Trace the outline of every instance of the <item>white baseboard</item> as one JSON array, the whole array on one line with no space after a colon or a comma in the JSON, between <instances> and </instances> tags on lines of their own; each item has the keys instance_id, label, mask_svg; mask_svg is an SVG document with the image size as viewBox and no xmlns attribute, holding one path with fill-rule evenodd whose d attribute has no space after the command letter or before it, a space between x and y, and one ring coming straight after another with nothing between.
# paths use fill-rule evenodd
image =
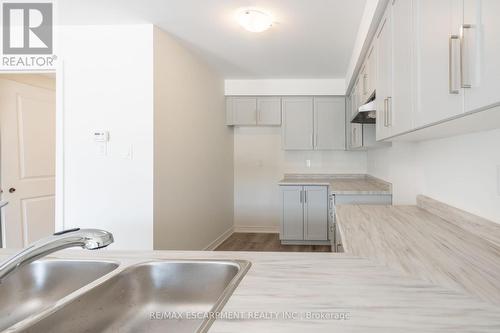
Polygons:
<instances>
[{"instance_id":1,"label":"white baseboard","mask_svg":"<svg viewBox=\"0 0 500 333\"><path fill-rule=\"evenodd\" d=\"M281 227L277 226L247 226L235 225L234 228L234 232L247 233L279 233Z\"/></svg>"},{"instance_id":2,"label":"white baseboard","mask_svg":"<svg viewBox=\"0 0 500 333\"><path fill-rule=\"evenodd\" d=\"M206 247L202 250L205 251L212 251L218 247L220 245L234 233L234 228L232 227L226 231L222 234L216 239Z\"/></svg>"}]
</instances>

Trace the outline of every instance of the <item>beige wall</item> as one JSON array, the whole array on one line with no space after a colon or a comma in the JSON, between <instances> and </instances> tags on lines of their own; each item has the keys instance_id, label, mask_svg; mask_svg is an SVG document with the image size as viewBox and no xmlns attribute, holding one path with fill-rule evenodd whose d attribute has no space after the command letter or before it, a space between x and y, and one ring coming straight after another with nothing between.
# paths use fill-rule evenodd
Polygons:
<instances>
[{"instance_id":1,"label":"beige wall","mask_svg":"<svg viewBox=\"0 0 500 333\"><path fill-rule=\"evenodd\" d=\"M224 81L209 67L186 49L171 36L155 27L154 34L154 160L154 249L162 249L199 250L205 248L227 231L232 229L233 221L233 147L232 130L225 126Z\"/></svg>"}]
</instances>

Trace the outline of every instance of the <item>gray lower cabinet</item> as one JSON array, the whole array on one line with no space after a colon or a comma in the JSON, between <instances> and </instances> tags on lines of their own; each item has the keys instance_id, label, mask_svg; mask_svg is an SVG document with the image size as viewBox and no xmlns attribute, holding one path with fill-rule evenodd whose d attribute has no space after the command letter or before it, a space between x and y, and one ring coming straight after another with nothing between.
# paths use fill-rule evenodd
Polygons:
<instances>
[{"instance_id":1,"label":"gray lower cabinet","mask_svg":"<svg viewBox=\"0 0 500 333\"><path fill-rule=\"evenodd\" d=\"M322 241L328 241L328 186L280 186L282 198L282 204L281 227L280 238L283 243L289 242L290 243L307 244L309 241L312 245Z\"/></svg>"}]
</instances>

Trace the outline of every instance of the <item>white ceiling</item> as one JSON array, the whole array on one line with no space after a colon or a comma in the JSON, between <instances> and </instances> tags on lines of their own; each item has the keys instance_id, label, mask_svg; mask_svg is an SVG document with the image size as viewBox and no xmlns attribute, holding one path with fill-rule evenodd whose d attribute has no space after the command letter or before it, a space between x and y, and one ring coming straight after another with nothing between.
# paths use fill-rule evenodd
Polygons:
<instances>
[{"instance_id":1,"label":"white ceiling","mask_svg":"<svg viewBox=\"0 0 500 333\"><path fill-rule=\"evenodd\" d=\"M122 24L153 23L176 37L188 47L203 56L210 63L227 79L286 78L344 78L361 20L366 0L161 0L58 0L57 5L57 24ZM270 30L259 34L249 33L239 26L234 18L234 13L241 7L256 7L261 8L273 14L277 22Z\"/></svg>"}]
</instances>

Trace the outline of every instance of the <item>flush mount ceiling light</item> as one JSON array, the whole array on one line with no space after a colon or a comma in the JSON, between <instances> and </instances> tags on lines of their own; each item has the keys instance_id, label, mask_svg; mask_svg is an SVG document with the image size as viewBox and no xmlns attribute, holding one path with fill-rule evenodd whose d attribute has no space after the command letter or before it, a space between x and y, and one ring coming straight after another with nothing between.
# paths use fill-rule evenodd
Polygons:
<instances>
[{"instance_id":1,"label":"flush mount ceiling light","mask_svg":"<svg viewBox=\"0 0 500 333\"><path fill-rule=\"evenodd\" d=\"M240 25L247 30L251 32L262 32L270 28L273 23L273 19L271 15L261 10L255 9L243 9L237 12L237 19Z\"/></svg>"}]
</instances>

